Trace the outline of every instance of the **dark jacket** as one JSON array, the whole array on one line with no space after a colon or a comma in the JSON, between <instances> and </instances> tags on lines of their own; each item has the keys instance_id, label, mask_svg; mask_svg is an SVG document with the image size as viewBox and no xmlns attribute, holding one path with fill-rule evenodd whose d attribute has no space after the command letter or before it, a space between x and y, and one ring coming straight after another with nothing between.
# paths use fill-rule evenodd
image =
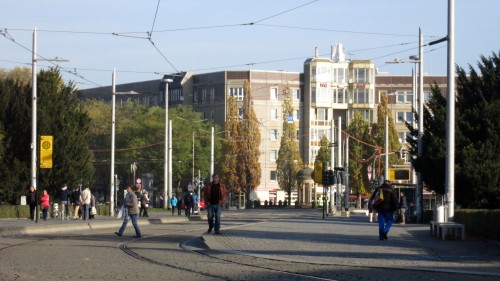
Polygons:
<instances>
[{"instance_id":1,"label":"dark jacket","mask_svg":"<svg viewBox=\"0 0 500 281\"><path fill-rule=\"evenodd\" d=\"M204 202L208 204L219 204L224 205L226 197L226 188L224 184L219 182L220 186L220 189L219 202L211 202L211 198L212 184L214 183L210 182L212 183L208 183L205 188L204 198Z\"/></svg>"},{"instance_id":2,"label":"dark jacket","mask_svg":"<svg viewBox=\"0 0 500 281\"><path fill-rule=\"evenodd\" d=\"M65 202L70 201L70 191L66 188L63 187L60 191L60 198L62 202Z\"/></svg>"},{"instance_id":3,"label":"dark jacket","mask_svg":"<svg viewBox=\"0 0 500 281\"><path fill-rule=\"evenodd\" d=\"M397 196L397 192L393 189L391 185L386 183L383 183L380 187L373 192L370 198L370 202L372 202L373 198L374 198L377 191L380 190L383 192L384 199L376 209L378 211L389 211L393 212L398 210L399 206L399 204Z\"/></svg>"},{"instance_id":4,"label":"dark jacket","mask_svg":"<svg viewBox=\"0 0 500 281\"><path fill-rule=\"evenodd\" d=\"M30 205L36 205L36 191L29 191L27 195L27 204Z\"/></svg>"},{"instance_id":5,"label":"dark jacket","mask_svg":"<svg viewBox=\"0 0 500 281\"><path fill-rule=\"evenodd\" d=\"M72 192L71 197L71 202L72 204L79 205L81 203L81 199L80 197L81 193L77 188L76 190Z\"/></svg>"},{"instance_id":6,"label":"dark jacket","mask_svg":"<svg viewBox=\"0 0 500 281\"><path fill-rule=\"evenodd\" d=\"M407 202L406 195L405 197L404 195L400 197L399 208L402 208L407 209Z\"/></svg>"}]
</instances>

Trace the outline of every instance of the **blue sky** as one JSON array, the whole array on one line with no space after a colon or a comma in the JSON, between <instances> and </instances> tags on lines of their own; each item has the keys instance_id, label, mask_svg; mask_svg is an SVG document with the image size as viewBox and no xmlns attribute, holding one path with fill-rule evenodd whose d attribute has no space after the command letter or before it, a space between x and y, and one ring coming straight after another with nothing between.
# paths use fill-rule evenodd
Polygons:
<instances>
[{"instance_id":1,"label":"blue sky","mask_svg":"<svg viewBox=\"0 0 500 281\"><path fill-rule=\"evenodd\" d=\"M38 28L37 53L44 58L64 57L70 61L58 64L69 72L63 72L64 80L73 80L80 89L110 85L112 68L117 68L117 84L160 79L162 74L180 71L192 71L199 73L227 70L281 70L302 72L305 59L313 56L317 46L321 56L328 57L332 45L342 43L350 59L372 59L379 71L397 75L410 75L413 64L386 64L393 59L408 59L409 55L418 54L418 29L422 29L425 44L447 35L447 0L269 0L188 0L179 1L163 0L88 0L84 1L64 0L37 0L13 1L1 0L0 5L0 28L6 36L0 36L0 68L9 70L21 66L31 67L32 29ZM455 40L456 64L467 69L469 64L476 65L482 55L489 56L500 51L500 38L498 29L500 25L500 1L484 0L455 0ZM424 72L433 75L446 75L446 42L424 48ZM47 62L39 62L39 69L51 65ZM146 38L152 29L151 41Z\"/></svg>"}]
</instances>

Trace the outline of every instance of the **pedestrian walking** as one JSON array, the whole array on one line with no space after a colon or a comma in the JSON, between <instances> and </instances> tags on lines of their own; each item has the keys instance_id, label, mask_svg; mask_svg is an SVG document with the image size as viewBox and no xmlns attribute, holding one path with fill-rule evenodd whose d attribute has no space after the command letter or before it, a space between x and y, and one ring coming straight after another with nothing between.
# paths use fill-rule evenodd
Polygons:
<instances>
[{"instance_id":1,"label":"pedestrian walking","mask_svg":"<svg viewBox=\"0 0 500 281\"><path fill-rule=\"evenodd\" d=\"M177 200L177 206L176 204L178 216L180 216L182 211L183 202L179 196Z\"/></svg>"},{"instance_id":2,"label":"pedestrian walking","mask_svg":"<svg viewBox=\"0 0 500 281\"><path fill-rule=\"evenodd\" d=\"M75 188L71 195L71 198L73 206L73 219L75 220L79 219L79 210L81 202L81 193L78 187L75 187Z\"/></svg>"},{"instance_id":3,"label":"pedestrian walking","mask_svg":"<svg viewBox=\"0 0 500 281\"><path fill-rule=\"evenodd\" d=\"M68 189L67 184L64 184L60 191L61 209L61 220L65 221L65 217L68 221L70 216L69 210L70 198L70 192Z\"/></svg>"},{"instance_id":4,"label":"pedestrian walking","mask_svg":"<svg viewBox=\"0 0 500 281\"><path fill-rule=\"evenodd\" d=\"M177 200L176 196L172 196L172 198L170 200L172 211L172 215L176 214L175 213L175 210L177 206Z\"/></svg>"},{"instance_id":5,"label":"pedestrian walking","mask_svg":"<svg viewBox=\"0 0 500 281\"><path fill-rule=\"evenodd\" d=\"M194 199L193 198L192 194L188 192L185 196L183 200L183 202L185 206L185 215L188 219L190 217Z\"/></svg>"},{"instance_id":6,"label":"pedestrian walking","mask_svg":"<svg viewBox=\"0 0 500 281\"><path fill-rule=\"evenodd\" d=\"M118 232L115 232L115 234L121 237L128 223L129 219L131 219L136 234L134 238L142 238L141 232L137 223L137 217L139 213L139 210L137 196L134 192L132 186L129 185L127 188L127 193L124 200L124 210L126 210L125 214L123 214L123 223L121 227Z\"/></svg>"},{"instance_id":7,"label":"pedestrian walking","mask_svg":"<svg viewBox=\"0 0 500 281\"><path fill-rule=\"evenodd\" d=\"M405 224L406 222L406 217L407 203L407 199L404 193L405 192L400 192L399 206L400 216L401 221L400 224Z\"/></svg>"},{"instance_id":8,"label":"pedestrian walking","mask_svg":"<svg viewBox=\"0 0 500 281\"><path fill-rule=\"evenodd\" d=\"M205 188L204 201L206 204L209 228L207 232L210 233L215 227L215 234L221 234L220 229L221 222L220 220L221 216L221 212L225 202L226 194L226 188L224 184L220 183L218 174L214 174L212 177L212 182L208 183ZM213 222L215 218L215 223Z\"/></svg>"},{"instance_id":9,"label":"pedestrian walking","mask_svg":"<svg viewBox=\"0 0 500 281\"><path fill-rule=\"evenodd\" d=\"M89 187L90 186L86 186L82 192L81 195L81 202L83 210L82 209L83 220L89 220L89 212L91 200L91 193Z\"/></svg>"},{"instance_id":10,"label":"pedestrian walking","mask_svg":"<svg viewBox=\"0 0 500 281\"><path fill-rule=\"evenodd\" d=\"M29 205L30 211L30 218L33 222L35 220L35 216L37 200L36 201L37 196L36 195L36 191L34 187L32 186L30 186L27 196L27 204Z\"/></svg>"},{"instance_id":11,"label":"pedestrian walking","mask_svg":"<svg viewBox=\"0 0 500 281\"><path fill-rule=\"evenodd\" d=\"M389 232L394 220L394 212L398 210L398 203L397 194L388 181L384 181L384 183L377 189L373 193L370 198L370 204L372 204L374 209L378 211L379 237L380 240L387 240L387 235ZM376 199L381 202L377 205L373 205Z\"/></svg>"},{"instance_id":12,"label":"pedestrian walking","mask_svg":"<svg viewBox=\"0 0 500 281\"><path fill-rule=\"evenodd\" d=\"M47 191L47 190L44 189L40 200L41 204L42 211L43 215L43 220L46 221L48 213L49 207L50 209L50 197Z\"/></svg>"},{"instance_id":13,"label":"pedestrian walking","mask_svg":"<svg viewBox=\"0 0 500 281\"><path fill-rule=\"evenodd\" d=\"M140 216L145 217L149 217L148 213L149 201L149 195L147 191L144 191L144 192L141 198Z\"/></svg>"},{"instance_id":14,"label":"pedestrian walking","mask_svg":"<svg viewBox=\"0 0 500 281\"><path fill-rule=\"evenodd\" d=\"M97 214L96 203L96 199L91 189L90 193L91 192L90 208L90 212L89 219L94 219L96 214Z\"/></svg>"}]
</instances>

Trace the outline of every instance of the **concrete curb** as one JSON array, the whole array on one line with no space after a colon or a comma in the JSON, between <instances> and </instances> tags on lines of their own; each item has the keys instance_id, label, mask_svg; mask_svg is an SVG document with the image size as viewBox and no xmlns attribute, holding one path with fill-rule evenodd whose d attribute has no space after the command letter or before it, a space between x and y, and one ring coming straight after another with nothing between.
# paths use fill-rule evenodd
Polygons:
<instances>
[{"instance_id":1,"label":"concrete curb","mask_svg":"<svg viewBox=\"0 0 500 281\"><path fill-rule=\"evenodd\" d=\"M62 232L84 230L118 228L122 225L123 221L122 219L115 219L107 218L103 220L82 221L77 223L61 221L44 224L43 223L34 225L24 225L20 226L16 225L10 226L4 226L0 227L0 237L40 234L50 234ZM190 221L200 221L204 219L202 216L192 216L189 220L183 216L176 216L174 217L168 217L144 219L137 220L139 225L167 224L168 223L182 223ZM26 224L30 224L32 221L20 222Z\"/></svg>"}]
</instances>

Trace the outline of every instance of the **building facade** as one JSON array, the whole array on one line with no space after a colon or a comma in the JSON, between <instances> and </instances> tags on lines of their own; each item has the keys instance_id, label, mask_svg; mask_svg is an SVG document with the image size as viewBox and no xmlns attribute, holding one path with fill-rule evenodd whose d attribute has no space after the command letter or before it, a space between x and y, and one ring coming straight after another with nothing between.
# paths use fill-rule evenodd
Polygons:
<instances>
[{"instance_id":1,"label":"building facade","mask_svg":"<svg viewBox=\"0 0 500 281\"><path fill-rule=\"evenodd\" d=\"M282 131L283 118L282 113L283 93L288 88L292 91L294 111L293 122L297 123L300 154L305 166L312 167L320 146L320 139L325 135L331 143L337 142L339 125L343 131L358 111L369 124L377 121L376 109L382 95L388 95L389 105L400 141L404 145L408 131L403 121L413 121L412 109L416 103L413 92L414 80L411 75L405 76L376 75L375 64L369 60L346 60L342 45L338 45L332 48L330 56L326 58L318 56L317 49L314 57L304 61L304 73L281 71L226 71L198 74L187 72L163 78L170 78L174 80L169 85L169 108L181 104L191 105L193 109L201 114L202 119L212 120L223 128L226 118L228 96L236 97L240 109L245 95L243 86L245 81L249 81L253 99L254 110L260 124L261 141L260 146L261 180L251 200L270 201L276 202L282 197L277 181L276 164ZM133 91L138 95L128 95L123 98L132 98L147 105L165 105L165 83L159 80L142 82L117 85L117 92L128 92ZM78 95L80 99L91 98L111 99L111 86L80 91ZM426 100L430 91L430 84L436 82L441 88L446 86L446 76L431 76L424 78L424 88ZM345 166L342 160L337 154L331 167ZM307 198L303 201L311 202L317 198ZM298 196L293 193L292 203ZM308 190L307 194L316 194Z\"/></svg>"}]
</instances>

